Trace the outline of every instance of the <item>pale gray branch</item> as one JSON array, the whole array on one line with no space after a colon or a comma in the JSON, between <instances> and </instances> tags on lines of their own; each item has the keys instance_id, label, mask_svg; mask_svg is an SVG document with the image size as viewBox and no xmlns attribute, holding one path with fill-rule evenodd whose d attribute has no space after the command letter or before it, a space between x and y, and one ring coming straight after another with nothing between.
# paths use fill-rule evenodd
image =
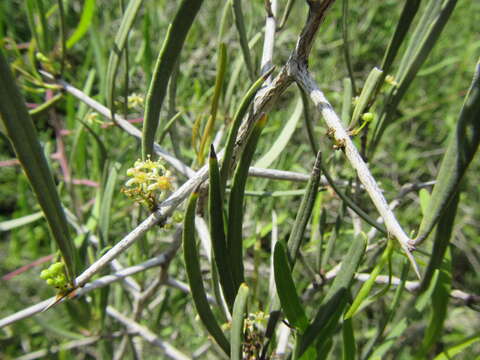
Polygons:
<instances>
[{"instance_id":1,"label":"pale gray branch","mask_svg":"<svg viewBox=\"0 0 480 360\"><path fill-rule=\"evenodd\" d=\"M46 358L48 355L55 354L61 351L70 350L80 347L84 347L95 343L102 338L99 336L91 336L93 337L88 337L80 340L76 340L72 341L59 345L52 346L49 348L35 351L16 358L16 360L32 360L42 358Z\"/></svg>"},{"instance_id":2,"label":"pale gray branch","mask_svg":"<svg viewBox=\"0 0 480 360\"><path fill-rule=\"evenodd\" d=\"M322 115L327 125L336 145L343 150L352 167L356 170L358 177L384 221L387 231L397 239L411 262L418 277L421 278L416 262L411 253L413 247L410 239L406 234L398 222L395 216L389 207L387 202L369 169L347 132L344 128L338 116L312 77L304 67L292 65L292 71L296 80L299 84L310 97L315 106Z\"/></svg>"},{"instance_id":3,"label":"pale gray branch","mask_svg":"<svg viewBox=\"0 0 480 360\"><path fill-rule=\"evenodd\" d=\"M96 289L124 279L124 278L146 270L163 264L167 261L169 261L170 255L165 253L163 253L158 256L142 263L125 269L116 273L104 276L87 284L82 288L78 289L74 295L74 297L82 296ZM0 328L4 327L21 320L32 316L41 312L57 298L52 297L47 299L11 315L0 320Z\"/></svg>"},{"instance_id":4,"label":"pale gray branch","mask_svg":"<svg viewBox=\"0 0 480 360\"><path fill-rule=\"evenodd\" d=\"M136 322L133 320L126 317L110 306L107 306L107 314L115 319L120 322L129 329L136 332L147 341L152 344L160 348L164 351L165 355L172 359L179 360L187 360L190 358L168 343L162 340L155 335L152 331Z\"/></svg>"}]
</instances>

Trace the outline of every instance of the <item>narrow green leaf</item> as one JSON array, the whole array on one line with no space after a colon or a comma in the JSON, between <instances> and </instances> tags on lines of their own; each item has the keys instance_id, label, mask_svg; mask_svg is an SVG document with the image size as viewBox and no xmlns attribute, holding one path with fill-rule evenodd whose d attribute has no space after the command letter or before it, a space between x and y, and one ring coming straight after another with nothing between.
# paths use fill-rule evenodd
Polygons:
<instances>
[{"instance_id":1,"label":"narrow green leaf","mask_svg":"<svg viewBox=\"0 0 480 360\"><path fill-rule=\"evenodd\" d=\"M384 76L388 74L390 70L392 64L408 32L412 22L418 10L421 0L406 0L401 14L395 30L393 35L389 43L382 62L381 68L384 72Z\"/></svg>"},{"instance_id":2,"label":"narrow green leaf","mask_svg":"<svg viewBox=\"0 0 480 360\"><path fill-rule=\"evenodd\" d=\"M399 285L397 287L392 301L387 312L383 314L382 318L379 324L376 328L376 332L375 336L371 338L363 348L362 355L361 359L369 359L371 354L375 349L377 344L382 337L386 327L392 320L398 311L401 298L404 292L408 274L410 267L409 261L405 258L403 262Z\"/></svg>"},{"instance_id":3,"label":"narrow green leaf","mask_svg":"<svg viewBox=\"0 0 480 360\"><path fill-rule=\"evenodd\" d=\"M82 122L75 122L75 133L69 159L69 163L72 164L72 168L74 172L74 177L85 178L89 178L88 173L87 158L88 154L87 135L84 129L84 126ZM82 91L87 95L89 95L91 91L95 77L95 70L90 70L89 72ZM82 103L78 106L78 110L72 114L72 117L83 120L88 110L86 104Z\"/></svg>"},{"instance_id":4,"label":"narrow green leaf","mask_svg":"<svg viewBox=\"0 0 480 360\"><path fill-rule=\"evenodd\" d=\"M242 9L241 0L233 0L232 3L233 14L237 30L239 35L241 48L245 63L247 68L248 74L252 80L256 79L255 78L255 73L248 44L248 41L244 22L244 18Z\"/></svg>"},{"instance_id":5,"label":"narrow green leaf","mask_svg":"<svg viewBox=\"0 0 480 360\"><path fill-rule=\"evenodd\" d=\"M376 89L379 83L382 79L383 71L375 67L374 67L369 74L366 80L363 88L361 92L356 105L353 113L352 118L348 127L352 130L355 125L356 126L361 116L365 111L374 95Z\"/></svg>"},{"instance_id":6,"label":"narrow green leaf","mask_svg":"<svg viewBox=\"0 0 480 360\"><path fill-rule=\"evenodd\" d=\"M316 338L320 343L326 342L333 334L335 328L348 301L350 287L354 276L365 252L366 246L366 242L361 236L357 236L352 242L347 253L343 258L341 267L331 286L323 299L318 311L313 321L307 328L302 338L300 356L312 343Z\"/></svg>"},{"instance_id":7,"label":"narrow green leaf","mask_svg":"<svg viewBox=\"0 0 480 360\"><path fill-rule=\"evenodd\" d=\"M430 16L423 17L417 26L418 38L412 41L412 57L407 50L404 58L409 61L404 70L400 68L397 75L398 88L395 94L395 98L402 99L421 66L422 66L437 41L456 5L457 0L447 0L442 5L438 12L433 11L429 14L428 10L424 13ZM432 0L438 4L442 3L442 1ZM421 28L425 26L425 31Z\"/></svg>"},{"instance_id":8,"label":"narrow green leaf","mask_svg":"<svg viewBox=\"0 0 480 360\"><path fill-rule=\"evenodd\" d=\"M329 184L334 190L337 195L344 201L349 208L350 208L366 222L374 227L381 232L386 235L387 232L385 228L382 224L377 223L375 219L374 219L359 207L348 195L341 191L339 187L330 175L328 170L326 166L325 166L322 161L321 168L322 173L327 180Z\"/></svg>"},{"instance_id":9,"label":"narrow green leaf","mask_svg":"<svg viewBox=\"0 0 480 360\"><path fill-rule=\"evenodd\" d=\"M29 110L29 115L32 117L38 116L50 108L62 99L63 99L64 95L61 93L56 95L49 100L31 110Z\"/></svg>"},{"instance_id":10,"label":"narrow green leaf","mask_svg":"<svg viewBox=\"0 0 480 360\"><path fill-rule=\"evenodd\" d=\"M282 30L286 23L288 19L294 4L296 0L288 0L287 5L286 5L280 21L278 26L277 27L277 31L278 31Z\"/></svg>"},{"instance_id":11,"label":"narrow green leaf","mask_svg":"<svg viewBox=\"0 0 480 360\"><path fill-rule=\"evenodd\" d=\"M35 4L34 0L26 0L25 2L27 13L27 19L29 26L31 32L35 40L37 46L38 48L39 46L42 51L41 47L42 45L40 39L40 38L35 21L35 12L36 14Z\"/></svg>"},{"instance_id":12,"label":"narrow green leaf","mask_svg":"<svg viewBox=\"0 0 480 360\"><path fill-rule=\"evenodd\" d=\"M163 129L160 134L158 138L158 144L161 144L168 133L176 127L173 127L174 123L176 125L177 120L184 114L182 112L178 112L168 121Z\"/></svg>"},{"instance_id":13,"label":"narrow green leaf","mask_svg":"<svg viewBox=\"0 0 480 360\"><path fill-rule=\"evenodd\" d=\"M395 321L393 328L389 332L388 336L382 344L376 348L372 355L368 358L378 360L383 359L385 355L393 346L398 339L404 332L408 327L408 323L406 318L403 318L399 321Z\"/></svg>"},{"instance_id":14,"label":"narrow green leaf","mask_svg":"<svg viewBox=\"0 0 480 360\"><path fill-rule=\"evenodd\" d=\"M300 93L302 102L303 110L303 116L305 125L305 129L306 129L310 147L315 156L318 152L318 145L316 141L314 126L314 122L311 115L309 108L310 99L303 89L299 85L298 87Z\"/></svg>"},{"instance_id":15,"label":"narrow green leaf","mask_svg":"<svg viewBox=\"0 0 480 360\"><path fill-rule=\"evenodd\" d=\"M44 213L40 211L32 214L17 218L0 222L0 232L10 231L11 230L34 222L44 217Z\"/></svg>"},{"instance_id":16,"label":"narrow green leaf","mask_svg":"<svg viewBox=\"0 0 480 360\"><path fill-rule=\"evenodd\" d=\"M242 228L243 222L243 204L246 181L248 176L248 172L258 140L267 120L267 116L263 115L254 126L252 132L247 140L245 148L242 154L234 175L229 201L228 221L227 230L227 246L229 254L229 260L232 268L232 272L235 288L236 290L244 280Z\"/></svg>"},{"instance_id":17,"label":"narrow green leaf","mask_svg":"<svg viewBox=\"0 0 480 360\"><path fill-rule=\"evenodd\" d=\"M165 39L157 59L153 76L146 97L145 114L144 118L142 142L142 156L145 160L148 155L154 156L153 147L157 129L158 127L162 130L163 126L160 123L160 113L166 93L169 80L184 44L186 37L204 0L182 0L182 1L173 21L168 28Z\"/></svg>"},{"instance_id":18,"label":"narrow green leaf","mask_svg":"<svg viewBox=\"0 0 480 360\"><path fill-rule=\"evenodd\" d=\"M60 62L60 77L64 77L63 76L65 65L66 55L66 34L65 13L63 4L63 0L57 0L57 3L59 15L60 22L59 20L60 40L61 57Z\"/></svg>"},{"instance_id":19,"label":"narrow green leaf","mask_svg":"<svg viewBox=\"0 0 480 360\"><path fill-rule=\"evenodd\" d=\"M288 255L291 266L293 267L304 236L305 230L309 221L318 191L318 186L319 188L321 173L320 171L321 157L320 151L317 155L304 196L301 203L287 243L288 249Z\"/></svg>"},{"instance_id":20,"label":"narrow green leaf","mask_svg":"<svg viewBox=\"0 0 480 360\"><path fill-rule=\"evenodd\" d=\"M78 25L73 34L69 38L66 43L67 49L72 48L78 41L84 37L90 27L96 10L96 0L85 0L80 20Z\"/></svg>"},{"instance_id":21,"label":"narrow green leaf","mask_svg":"<svg viewBox=\"0 0 480 360\"><path fill-rule=\"evenodd\" d=\"M209 166L209 218L210 231L215 262L218 270L220 281L227 304L231 310L234 304L236 291L232 276L232 271L228 260L229 256L228 253L224 227L223 212L223 201L221 192L220 175L218 167L218 163L214 149L212 144L210 153Z\"/></svg>"},{"instance_id":22,"label":"narrow green leaf","mask_svg":"<svg viewBox=\"0 0 480 360\"><path fill-rule=\"evenodd\" d=\"M121 164L113 164L108 171L105 172L104 181L101 194L101 202L99 220L98 220L100 236L102 241L102 246L106 246L109 245L108 237L110 225L111 211L115 187L117 181L118 175L118 168Z\"/></svg>"},{"instance_id":23,"label":"narrow green leaf","mask_svg":"<svg viewBox=\"0 0 480 360\"><path fill-rule=\"evenodd\" d=\"M208 303L200 268L199 256L195 241L195 215L196 205L199 193L193 192L189 199L184 220L183 240L184 258L187 275L193 299L199 316L207 330L226 354L230 355L230 344L221 329Z\"/></svg>"},{"instance_id":24,"label":"narrow green leaf","mask_svg":"<svg viewBox=\"0 0 480 360\"><path fill-rule=\"evenodd\" d=\"M308 325L308 320L304 308L301 303L297 293L292 275L292 269L289 262L285 247L280 240L275 244L274 255L274 268L275 282L281 306L290 325L298 329L303 333Z\"/></svg>"},{"instance_id":25,"label":"narrow green leaf","mask_svg":"<svg viewBox=\"0 0 480 360\"><path fill-rule=\"evenodd\" d=\"M105 164L108 158L108 154L106 145L104 143L96 131L85 122L81 120L79 120L79 121L87 131L93 138L95 142L94 142L98 147L98 152L94 158L97 163L97 167L102 170L105 168Z\"/></svg>"},{"instance_id":26,"label":"narrow green leaf","mask_svg":"<svg viewBox=\"0 0 480 360\"><path fill-rule=\"evenodd\" d=\"M450 137L446 152L443 158L434 188L432 192L429 208L426 214L423 218L415 242L421 242L428 236L440 217L443 211L454 195L458 191L458 187L466 171L476 152L480 142L480 106L480 60L476 65L476 69L471 86L466 96L454 131Z\"/></svg>"},{"instance_id":27,"label":"narrow green leaf","mask_svg":"<svg viewBox=\"0 0 480 360\"><path fill-rule=\"evenodd\" d=\"M415 55L421 48L421 44L426 35L428 30L434 19L438 16L443 0L430 0L424 9L421 17L416 25L407 47L402 57L396 76L399 79L404 76L413 61ZM413 5L413 10L418 10L418 6ZM414 16L416 14L409 13Z\"/></svg>"},{"instance_id":28,"label":"narrow green leaf","mask_svg":"<svg viewBox=\"0 0 480 360\"><path fill-rule=\"evenodd\" d=\"M347 319L344 319L342 326L343 343L342 360L356 360L356 345L353 327L351 318Z\"/></svg>"},{"instance_id":29,"label":"narrow green leaf","mask_svg":"<svg viewBox=\"0 0 480 360\"><path fill-rule=\"evenodd\" d=\"M118 80L117 77L117 73L122 53L125 49L130 31L133 26L139 10L144 0L130 0L127 7L124 12L120 26L116 34L112 50L111 49L108 65L106 78L107 84L107 92L106 96L107 104L114 114L115 86Z\"/></svg>"},{"instance_id":30,"label":"narrow green leaf","mask_svg":"<svg viewBox=\"0 0 480 360\"><path fill-rule=\"evenodd\" d=\"M231 337L230 335L231 348L230 359L235 360L239 360L243 359L242 352L243 344L244 324L244 320L246 315L247 307L247 303L249 292L248 286L244 283L242 283L238 291L233 308L232 318Z\"/></svg>"},{"instance_id":31,"label":"narrow green leaf","mask_svg":"<svg viewBox=\"0 0 480 360\"><path fill-rule=\"evenodd\" d=\"M434 360L450 360L454 357L459 354L467 348L476 343L480 341L480 335L474 335L465 339L461 342L460 343L450 347L435 357Z\"/></svg>"},{"instance_id":32,"label":"narrow green leaf","mask_svg":"<svg viewBox=\"0 0 480 360\"><path fill-rule=\"evenodd\" d=\"M342 0L342 29L343 47L344 56L350 80L352 92L356 96L357 92L355 82L350 54L348 35L348 19L349 21L348 12L348 0Z\"/></svg>"},{"instance_id":33,"label":"narrow green leaf","mask_svg":"<svg viewBox=\"0 0 480 360\"><path fill-rule=\"evenodd\" d=\"M429 192L427 189L423 188L419 190L419 198L422 215L422 216L426 216L427 214L429 202L431 197Z\"/></svg>"},{"instance_id":34,"label":"narrow green leaf","mask_svg":"<svg viewBox=\"0 0 480 360\"><path fill-rule=\"evenodd\" d=\"M457 193L442 214L439 220L433 241L433 248L420 288L420 292L425 291L429 286L435 270L440 269L445 254L450 243L452 233L459 200L459 194Z\"/></svg>"},{"instance_id":35,"label":"narrow green leaf","mask_svg":"<svg viewBox=\"0 0 480 360\"><path fill-rule=\"evenodd\" d=\"M200 143L198 157L198 164L203 166L204 160L204 156L206 144L211 140L212 136L212 132L214 128L217 116L218 107L223 85L225 75L227 58L226 47L225 43L220 43L217 53L217 72L215 84L213 97L211 106L210 115L206 124L202 138Z\"/></svg>"},{"instance_id":36,"label":"narrow green leaf","mask_svg":"<svg viewBox=\"0 0 480 360\"><path fill-rule=\"evenodd\" d=\"M322 256L320 269L321 271L325 271L327 267L333 252L336 240L337 240L342 222L342 215L340 214L336 216L335 226L329 237L328 242L327 242L325 251Z\"/></svg>"},{"instance_id":37,"label":"narrow green leaf","mask_svg":"<svg viewBox=\"0 0 480 360\"><path fill-rule=\"evenodd\" d=\"M441 341L441 336L447 313L448 304L450 299L450 295L452 282L452 268L450 252L447 250L444 260L439 270L439 274L432 295L432 310L429 321L422 343L420 350L417 356L420 360L426 358L431 349L436 343Z\"/></svg>"},{"instance_id":38,"label":"narrow green leaf","mask_svg":"<svg viewBox=\"0 0 480 360\"><path fill-rule=\"evenodd\" d=\"M393 249L393 242L394 241L390 240L387 242L387 246L381 257L379 261L370 274L370 276L367 281L363 284L353 302L346 314L344 318L348 319L355 315L363 301L366 299L369 294L375 283L375 280L392 255Z\"/></svg>"},{"instance_id":39,"label":"narrow green leaf","mask_svg":"<svg viewBox=\"0 0 480 360\"><path fill-rule=\"evenodd\" d=\"M240 104L234 115L230 129L228 133L225 149L225 154L221 169L221 174L222 194L224 193L226 184L230 170L233 152L236 139L239 128L244 117L258 90L268 77L273 72L274 68L272 68L253 83L240 102Z\"/></svg>"},{"instance_id":40,"label":"narrow green leaf","mask_svg":"<svg viewBox=\"0 0 480 360\"><path fill-rule=\"evenodd\" d=\"M327 345L329 341L331 341L339 321L348 301L349 293L346 288L339 288L335 294L327 301L323 301L315 318L305 331L304 336L301 337L299 352L299 358L303 360L305 358L304 354L306 354L309 347L314 346L322 348Z\"/></svg>"},{"instance_id":41,"label":"narrow green leaf","mask_svg":"<svg viewBox=\"0 0 480 360\"><path fill-rule=\"evenodd\" d=\"M351 117L352 99L353 95L353 91L351 81L347 78L346 77L343 81L343 89L344 87L342 105L341 119L345 127L347 127L349 122L350 122Z\"/></svg>"},{"instance_id":42,"label":"narrow green leaf","mask_svg":"<svg viewBox=\"0 0 480 360\"><path fill-rule=\"evenodd\" d=\"M396 77L398 86L392 90L391 95L387 101L379 121L375 128L371 143L370 151L373 152L377 146L387 126L394 122L393 117L400 102L406 94L409 87L437 41L456 5L457 0L446 0L440 8L439 5L444 1L436 0L431 0L415 30L413 37L402 59L402 63Z\"/></svg>"},{"instance_id":43,"label":"narrow green leaf","mask_svg":"<svg viewBox=\"0 0 480 360\"><path fill-rule=\"evenodd\" d=\"M5 127L9 139L26 174L35 193L49 225L54 239L61 253L66 266L67 276L72 286L75 278L75 250L74 245L69 235L68 226L60 199L52 176L50 172L33 123L25 106L25 101L17 87L8 65L2 53L0 52L0 97L0 119Z\"/></svg>"},{"instance_id":44,"label":"narrow green leaf","mask_svg":"<svg viewBox=\"0 0 480 360\"><path fill-rule=\"evenodd\" d=\"M47 26L46 10L43 3L43 0L35 0L36 4L36 8L39 21L38 29L41 42L40 46L41 52L47 53L51 51L50 42L50 37L48 25Z\"/></svg>"},{"instance_id":45,"label":"narrow green leaf","mask_svg":"<svg viewBox=\"0 0 480 360\"><path fill-rule=\"evenodd\" d=\"M254 166L262 168L269 168L272 163L284 152L285 148L290 140L297 126L299 120L302 114L303 106L302 101L303 100L299 99L296 104L295 108L292 114L281 131L277 138L272 144L270 148L261 158L257 160Z\"/></svg>"}]
</instances>

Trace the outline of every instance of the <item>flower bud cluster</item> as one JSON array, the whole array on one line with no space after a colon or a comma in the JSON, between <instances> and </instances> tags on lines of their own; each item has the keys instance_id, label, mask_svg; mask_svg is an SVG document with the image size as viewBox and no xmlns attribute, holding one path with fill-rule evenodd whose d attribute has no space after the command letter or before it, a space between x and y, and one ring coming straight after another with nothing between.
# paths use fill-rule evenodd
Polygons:
<instances>
[{"instance_id":1,"label":"flower bud cluster","mask_svg":"<svg viewBox=\"0 0 480 360\"><path fill-rule=\"evenodd\" d=\"M61 290L66 290L68 287L68 283L66 275L64 269L65 266L63 262L56 262L51 265L48 269L43 270L40 274L40 278L44 279L48 285L52 286Z\"/></svg>"}]
</instances>

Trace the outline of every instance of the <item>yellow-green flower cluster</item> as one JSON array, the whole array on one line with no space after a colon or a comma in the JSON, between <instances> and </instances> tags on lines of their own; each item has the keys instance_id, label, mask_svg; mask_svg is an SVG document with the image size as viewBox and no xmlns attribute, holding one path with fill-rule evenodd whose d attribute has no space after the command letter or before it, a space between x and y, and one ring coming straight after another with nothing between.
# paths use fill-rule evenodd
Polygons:
<instances>
[{"instance_id":1,"label":"yellow-green flower cluster","mask_svg":"<svg viewBox=\"0 0 480 360\"><path fill-rule=\"evenodd\" d=\"M385 78L385 82L390 85L393 86L398 86L398 84L394 77L395 76L389 75L388 74Z\"/></svg>"},{"instance_id":2,"label":"yellow-green flower cluster","mask_svg":"<svg viewBox=\"0 0 480 360\"><path fill-rule=\"evenodd\" d=\"M128 188L123 192L136 201L148 206L150 210L154 210L157 204L157 200L163 200L173 188L172 182L173 178L171 172L159 161L153 161L149 158L144 161L137 160L132 168L127 170L127 174L130 178L124 185Z\"/></svg>"},{"instance_id":3,"label":"yellow-green flower cluster","mask_svg":"<svg viewBox=\"0 0 480 360\"><path fill-rule=\"evenodd\" d=\"M134 109L143 108L144 106L144 98L141 96L135 93L134 93L129 96L128 97L128 108L130 109Z\"/></svg>"},{"instance_id":4,"label":"yellow-green flower cluster","mask_svg":"<svg viewBox=\"0 0 480 360\"><path fill-rule=\"evenodd\" d=\"M68 283L66 275L64 270L64 266L65 266L63 262L56 262L51 265L48 269L43 270L40 274L40 278L44 279L48 285L53 286L61 290L66 290L68 287Z\"/></svg>"}]
</instances>

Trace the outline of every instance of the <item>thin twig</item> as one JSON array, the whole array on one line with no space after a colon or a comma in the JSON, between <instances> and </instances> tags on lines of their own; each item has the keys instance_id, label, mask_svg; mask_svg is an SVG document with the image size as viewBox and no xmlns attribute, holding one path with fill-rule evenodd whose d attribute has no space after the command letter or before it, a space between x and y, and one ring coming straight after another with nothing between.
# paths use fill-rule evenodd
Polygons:
<instances>
[{"instance_id":1,"label":"thin twig","mask_svg":"<svg viewBox=\"0 0 480 360\"><path fill-rule=\"evenodd\" d=\"M110 110L106 107L84 93L67 82L61 79L56 79L50 74L41 70L40 69L41 74L50 80L61 86L66 91L93 109L106 118L113 121L129 134L141 140L142 136L142 132L125 119L117 115L112 119ZM158 144L154 144L154 151L172 166L181 173L191 177L194 175L194 171L179 160L174 156L162 148Z\"/></svg>"},{"instance_id":2,"label":"thin twig","mask_svg":"<svg viewBox=\"0 0 480 360\"><path fill-rule=\"evenodd\" d=\"M16 360L32 360L41 358L45 358L49 355L57 353L61 351L70 350L77 348L82 348L89 345L94 344L102 338L99 336L93 336L82 339L78 340L74 340L60 345L52 346L47 349L43 349L32 352L16 358Z\"/></svg>"},{"instance_id":3,"label":"thin twig","mask_svg":"<svg viewBox=\"0 0 480 360\"><path fill-rule=\"evenodd\" d=\"M172 256L167 252L161 254L140 264L128 268L116 273L104 276L87 284L82 288L77 290L73 295L73 297L80 297L96 289L101 288L110 284L124 279L124 278L157 266L164 264ZM55 301L56 297L52 297L13 314L0 320L0 328L4 327L21 320L32 316L41 312L50 304Z\"/></svg>"},{"instance_id":4,"label":"thin twig","mask_svg":"<svg viewBox=\"0 0 480 360\"><path fill-rule=\"evenodd\" d=\"M135 331L148 342L162 349L167 357L177 360L188 360L189 357L168 343L163 341L155 335L152 331L136 322L133 320L126 317L110 306L107 306L107 314L120 322L128 328Z\"/></svg>"},{"instance_id":5,"label":"thin twig","mask_svg":"<svg viewBox=\"0 0 480 360\"><path fill-rule=\"evenodd\" d=\"M335 144L343 150L352 167L356 170L358 177L384 221L388 232L398 240L402 248L408 257L418 277L421 278L418 266L410 251L414 249L410 239L406 234L398 222L394 214L390 209L386 200L367 166L350 137L342 125L340 119L333 109L333 108L317 85L315 81L304 67L298 66L294 71L295 79L311 98L314 104L322 115L329 129L329 133L334 137Z\"/></svg>"}]
</instances>

